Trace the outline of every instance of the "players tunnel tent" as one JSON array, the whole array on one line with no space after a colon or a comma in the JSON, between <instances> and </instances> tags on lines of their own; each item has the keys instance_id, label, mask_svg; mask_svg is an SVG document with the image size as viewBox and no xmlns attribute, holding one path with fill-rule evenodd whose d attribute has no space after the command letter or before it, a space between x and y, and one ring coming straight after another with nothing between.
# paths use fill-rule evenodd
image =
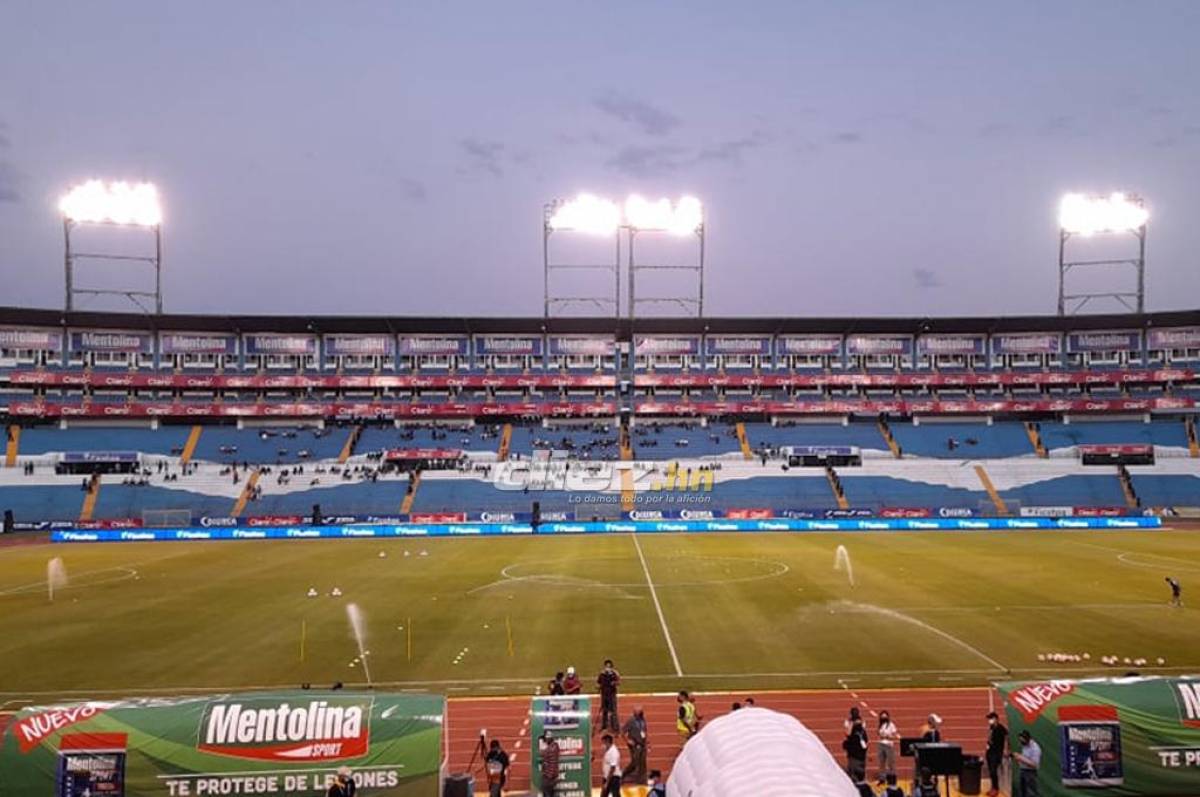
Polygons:
<instances>
[{"instance_id":1,"label":"players tunnel tent","mask_svg":"<svg viewBox=\"0 0 1200 797\"><path fill-rule=\"evenodd\" d=\"M1200 793L1200 676L1171 678L1139 677L1069 681L999 683L1009 723L1014 752L1020 749L1019 733L1027 730L1043 751L1037 778L1041 797L1085 794L1099 797L1192 797ZM1018 776L1014 765L1014 794Z\"/></svg>"},{"instance_id":2,"label":"players tunnel tent","mask_svg":"<svg viewBox=\"0 0 1200 797\"><path fill-rule=\"evenodd\" d=\"M751 793L758 797L858 797L859 792L817 736L792 716L761 708L744 708L713 720L688 742L673 766L667 785L667 797L722 797Z\"/></svg>"},{"instance_id":3,"label":"players tunnel tent","mask_svg":"<svg viewBox=\"0 0 1200 797\"><path fill-rule=\"evenodd\" d=\"M341 767L349 767L359 796L434 797L438 794L444 751L445 700L442 696L339 691L327 692L302 690L169 698L143 698L109 702L96 701L25 708L14 717L0 743L0 795L28 797L191 797L199 795L322 795Z\"/></svg>"}]
</instances>

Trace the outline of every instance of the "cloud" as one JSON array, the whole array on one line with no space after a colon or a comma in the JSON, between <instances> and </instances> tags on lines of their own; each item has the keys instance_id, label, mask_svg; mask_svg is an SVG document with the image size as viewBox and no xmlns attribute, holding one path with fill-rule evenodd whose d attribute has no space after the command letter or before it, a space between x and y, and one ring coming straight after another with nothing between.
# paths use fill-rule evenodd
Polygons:
<instances>
[{"instance_id":1,"label":"cloud","mask_svg":"<svg viewBox=\"0 0 1200 797\"><path fill-rule=\"evenodd\" d=\"M470 171L485 172L500 178L503 174L502 158L504 154L505 146L502 142L499 142L468 137L460 141L460 147L467 159L466 169Z\"/></svg>"},{"instance_id":2,"label":"cloud","mask_svg":"<svg viewBox=\"0 0 1200 797\"><path fill-rule=\"evenodd\" d=\"M669 111L640 100L612 91L594 100L595 107L603 113L637 129L649 136L663 136L677 128L681 123L680 119Z\"/></svg>"},{"instance_id":3,"label":"cloud","mask_svg":"<svg viewBox=\"0 0 1200 797\"><path fill-rule=\"evenodd\" d=\"M401 195L408 200L415 202L424 202L428 196L428 191L426 185L421 181L406 177L398 177L397 182Z\"/></svg>"},{"instance_id":4,"label":"cloud","mask_svg":"<svg viewBox=\"0 0 1200 797\"><path fill-rule=\"evenodd\" d=\"M919 267L913 269L912 273L915 283L918 288L927 290L941 287L943 283L939 275L935 272L927 268Z\"/></svg>"},{"instance_id":5,"label":"cloud","mask_svg":"<svg viewBox=\"0 0 1200 797\"><path fill-rule=\"evenodd\" d=\"M833 135L832 140L838 143L847 144L858 144L864 139L861 133L854 131L841 131Z\"/></svg>"},{"instance_id":6,"label":"cloud","mask_svg":"<svg viewBox=\"0 0 1200 797\"><path fill-rule=\"evenodd\" d=\"M991 139L1009 135L1014 131L1012 125L1006 122L991 122L981 126L977 132L980 137Z\"/></svg>"},{"instance_id":7,"label":"cloud","mask_svg":"<svg viewBox=\"0 0 1200 797\"><path fill-rule=\"evenodd\" d=\"M0 161L0 203L5 202L10 202L15 203L20 201L20 195L18 189L19 175L16 169L11 163L4 161Z\"/></svg>"},{"instance_id":8,"label":"cloud","mask_svg":"<svg viewBox=\"0 0 1200 797\"><path fill-rule=\"evenodd\" d=\"M1080 124L1080 120L1068 115L1056 115L1048 119L1041 126L1039 132L1045 136L1060 136L1076 138L1085 138L1089 132Z\"/></svg>"},{"instance_id":9,"label":"cloud","mask_svg":"<svg viewBox=\"0 0 1200 797\"><path fill-rule=\"evenodd\" d=\"M678 148L670 146L630 146L622 148L604 164L612 169L627 175L637 177L648 177L665 175L675 172L684 164L685 159Z\"/></svg>"},{"instance_id":10,"label":"cloud","mask_svg":"<svg viewBox=\"0 0 1200 797\"><path fill-rule=\"evenodd\" d=\"M767 141L767 136L759 130L749 136L718 142L712 145L702 148L698 153L695 159L697 163L715 162L742 165L744 155L763 146Z\"/></svg>"}]
</instances>

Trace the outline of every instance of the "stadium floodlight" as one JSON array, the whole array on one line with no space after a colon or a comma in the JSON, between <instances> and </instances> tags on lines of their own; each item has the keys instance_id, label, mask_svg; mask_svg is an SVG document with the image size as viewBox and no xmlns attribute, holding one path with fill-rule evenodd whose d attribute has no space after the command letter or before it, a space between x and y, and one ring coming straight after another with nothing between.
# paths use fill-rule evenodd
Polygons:
<instances>
[{"instance_id":1,"label":"stadium floodlight","mask_svg":"<svg viewBox=\"0 0 1200 797\"><path fill-rule=\"evenodd\" d=\"M553 204L548 224L552 230L567 230L596 235L614 235L621 225L621 213L616 203L587 193L581 193L576 198Z\"/></svg>"},{"instance_id":2,"label":"stadium floodlight","mask_svg":"<svg viewBox=\"0 0 1200 797\"><path fill-rule=\"evenodd\" d=\"M79 296L124 296L146 312L150 312L141 302L142 297L154 299L154 313L162 313L161 267L162 263L162 207L157 187L147 182L105 181L94 179L76 185L59 200L58 208L63 218L65 249L65 310L74 311L74 297ZM128 290L82 289L74 287L75 262L82 259L148 263L154 267L155 281L153 290ZM154 250L152 255L105 252L80 252L73 247L72 232L77 225L96 225L122 227L150 231L154 237Z\"/></svg>"},{"instance_id":3,"label":"stadium floodlight","mask_svg":"<svg viewBox=\"0 0 1200 797\"><path fill-rule=\"evenodd\" d=\"M76 223L110 223L120 225L152 227L160 225L162 220L162 211L157 188L151 183L129 183L121 181L106 183L100 180L90 180L73 188L60 200L59 208L65 218Z\"/></svg>"},{"instance_id":4,"label":"stadium floodlight","mask_svg":"<svg viewBox=\"0 0 1200 797\"><path fill-rule=\"evenodd\" d=\"M1101 196L1071 193L1065 195L1060 203L1059 218L1060 228L1067 233L1087 236L1102 233L1133 232L1145 226L1149 215L1140 197L1114 192L1107 196Z\"/></svg>"},{"instance_id":5,"label":"stadium floodlight","mask_svg":"<svg viewBox=\"0 0 1200 797\"><path fill-rule=\"evenodd\" d=\"M1058 314L1076 313L1094 299L1114 300L1130 311L1144 313L1145 299L1144 279L1146 235L1149 213L1142 198L1138 195L1118 191L1106 194L1069 193L1063 196L1059 208L1059 257ZM1121 288L1106 292L1067 293L1066 284L1068 272L1082 266L1131 267L1136 271L1136 287L1132 290ZM1089 238L1098 235L1109 235L1132 234L1138 241L1138 251L1135 257L1085 260L1069 260L1067 256L1067 244L1074 236Z\"/></svg>"},{"instance_id":6,"label":"stadium floodlight","mask_svg":"<svg viewBox=\"0 0 1200 797\"><path fill-rule=\"evenodd\" d=\"M622 218L619 206L614 202L589 193L580 193L575 198L567 200L557 199L546 204L543 209L544 318L548 323L554 311L583 306L611 312L614 320L620 316L620 267ZM611 259L585 262L561 260L550 240L561 233L586 235L596 238L610 238L613 246ZM569 293L558 292L567 288L562 279L553 279L553 274L566 271L603 272L612 276L612 292L600 294L591 286L584 293L577 281L572 285Z\"/></svg>"},{"instance_id":7,"label":"stadium floodlight","mask_svg":"<svg viewBox=\"0 0 1200 797\"><path fill-rule=\"evenodd\" d=\"M634 230L667 232L676 235L685 235L698 232L703 224L703 207L699 200L690 196L684 196L674 205L666 198L650 201L636 194L629 197L625 204L625 220L627 225Z\"/></svg>"}]
</instances>

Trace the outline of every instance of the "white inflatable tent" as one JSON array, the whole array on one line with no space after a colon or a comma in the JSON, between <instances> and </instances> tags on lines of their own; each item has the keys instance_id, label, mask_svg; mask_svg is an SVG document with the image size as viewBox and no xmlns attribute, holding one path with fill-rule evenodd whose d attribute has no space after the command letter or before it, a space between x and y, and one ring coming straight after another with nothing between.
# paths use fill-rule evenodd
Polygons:
<instances>
[{"instance_id":1,"label":"white inflatable tent","mask_svg":"<svg viewBox=\"0 0 1200 797\"><path fill-rule=\"evenodd\" d=\"M755 797L857 797L860 793L818 737L792 716L761 708L745 708L717 718L703 728L699 734L688 742L673 766L667 786L667 797L731 797L751 794Z\"/></svg>"}]
</instances>

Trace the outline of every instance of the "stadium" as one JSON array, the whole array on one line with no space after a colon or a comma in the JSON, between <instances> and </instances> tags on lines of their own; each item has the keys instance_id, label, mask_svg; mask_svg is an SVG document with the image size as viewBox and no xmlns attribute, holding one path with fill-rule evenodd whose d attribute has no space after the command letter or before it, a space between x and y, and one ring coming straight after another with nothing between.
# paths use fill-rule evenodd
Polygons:
<instances>
[{"instance_id":1,"label":"stadium","mask_svg":"<svg viewBox=\"0 0 1200 797\"><path fill-rule=\"evenodd\" d=\"M1157 266L1185 253L1195 186L1170 191L1182 149L1197 141L1190 105L1122 94L1127 119L1058 111L1081 104L1077 60L1051 67L1052 104L1028 75L1011 80L1050 120L1026 130L1010 120L951 125L1011 98L954 85L963 61L887 55L911 30L809 38L834 63L851 37L872 77L822 63L775 74L758 52L800 59L796 31L843 30L830 8L739 39L748 20L691 20L697 52L685 51L678 21L636 9L652 40L650 68L586 48L539 18L507 38L529 9L429 20L382 8L286 20L248 4L242 24L191 10L147 10L145 47L180 47L126 63L120 13L63 20L67 41L102 41L106 54L61 52L97 121L84 132L3 88L0 125L0 726L0 797L263 795L346 797L1071 797L1200 797L1200 636L1190 592L1200 573L1200 320L1194 280L1166 267L1148 306L1147 229ZM1058 283L1056 313L1005 309L1034 294L1023 270L1031 193L1060 202L1037 274ZM0 48L0 69L58 52L34 31L26 44ZM1132 117L1156 134L1136 169L1123 162ZM939 52L940 21L914 5L922 51ZM891 71L908 74L937 104L888 84ZM690 114L651 100L673 83ZM560 100L587 80L602 71L590 101ZM970 12L968 42L984 43L982 12ZM468 112L489 136L451 131ZM1040 51L1027 31L1008 50ZM538 106L531 75L556 105ZM48 67L30 85L58 87ZM413 57L398 81L387 68Z\"/></svg>"}]
</instances>

